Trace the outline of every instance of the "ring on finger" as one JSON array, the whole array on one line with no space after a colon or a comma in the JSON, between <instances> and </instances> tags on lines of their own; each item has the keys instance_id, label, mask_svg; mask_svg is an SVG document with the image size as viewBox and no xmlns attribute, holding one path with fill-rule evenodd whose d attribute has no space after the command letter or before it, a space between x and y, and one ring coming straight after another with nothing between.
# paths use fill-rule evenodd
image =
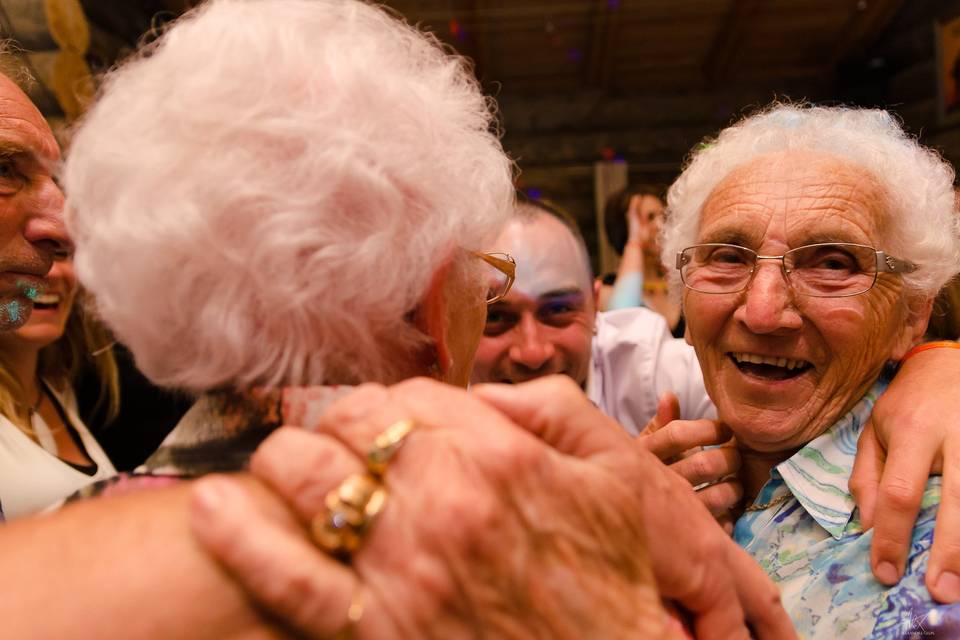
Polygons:
<instances>
[{"instance_id":1,"label":"ring on finger","mask_svg":"<svg viewBox=\"0 0 960 640\"><path fill-rule=\"evenodd\" d=\"M357 585L351 598L351 602L347 611L347 621L342 629L334 636L334 640L351 640L353 636L353 630L363 616L364 610L364 605L362 597L362 593L359 585Z\"/></svg>"},{"instance_id":2,"label":"ring on finger","mask_svg":"<svg viewBox=\"0 0 960 640\"><path fill-rule=\"evenodd\" d=\"M311 534L313 539L322 549L336 556L345 557L357 549L375 517L382 511L387 497L386 491L376 478L366 473L351 474L325 496L325 509L314 517L311 524Z\"/></svg>"},{"instance_id":3,"label":"ring on finger","mask_svg":"<svg viewBox=\"0 0 960 640\"><path fill-rule=\"evenodd\" d=\"M382 476L385 472L388 464L402 445L405 440L415 427L415 421L411 419L404 419L396 422L379 434L374 440L368 451L366 460L368 469L374 476Z\"/></svg>"}]
</instances>

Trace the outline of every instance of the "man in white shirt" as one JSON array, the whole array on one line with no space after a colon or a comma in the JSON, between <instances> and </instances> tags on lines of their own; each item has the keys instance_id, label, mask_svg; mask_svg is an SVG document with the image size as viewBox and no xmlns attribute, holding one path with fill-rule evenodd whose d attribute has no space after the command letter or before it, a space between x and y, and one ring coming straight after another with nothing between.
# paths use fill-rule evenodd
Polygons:
<instances>
[{"instance_id":1,"label":"man in white shirt","mask_svg":"<svg viewBox=\"0 0 960 640\"><path fill-rule=\"evenodd\" d=\"M573 220L544 202L522 202L492 249L512 254L517 262L516 282L506 297L490 306L486 327L478 348L472 381L517 383L552 374L564 374L574 379L603 411L616 419L635 436L656 413L658 398L668 390L678 396L682 417L691 419L715 416L693 349L681 339L674 339L661 315L642 307L597 313L594 283L586 248Z\"/></svg>"}]
</instances>

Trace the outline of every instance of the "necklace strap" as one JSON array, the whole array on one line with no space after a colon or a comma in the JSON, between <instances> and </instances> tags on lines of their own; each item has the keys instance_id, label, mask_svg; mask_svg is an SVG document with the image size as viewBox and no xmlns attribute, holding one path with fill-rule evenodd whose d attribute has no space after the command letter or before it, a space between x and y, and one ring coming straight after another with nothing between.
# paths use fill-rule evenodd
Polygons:
<instances>
[{"instance_id":1,"label":"necklace strap","mask_svg":"<svg viewBox=\"0 0 960 640\"><path fill-rule=\"evenodd\" d=\"M765 503L755 504L747 506L744 510L746 512L751 512L762 511L774 506L782 504L791 498L792 494L789 492Z\"/></svg>"}]
</instances>

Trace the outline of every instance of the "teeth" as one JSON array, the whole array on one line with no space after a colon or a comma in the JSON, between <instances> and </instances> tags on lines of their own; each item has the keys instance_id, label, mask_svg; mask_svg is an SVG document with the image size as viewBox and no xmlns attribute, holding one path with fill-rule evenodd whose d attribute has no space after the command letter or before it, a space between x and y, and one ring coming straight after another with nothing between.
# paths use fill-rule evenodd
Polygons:
<instances>
[{"instance_id":1,"label":"teeth","mask_svg":"<svg viewBox=\"0 0 960 640\"><path fill-rule=\"evenodd\" d=\"M44 294L35 298L34 301L35 303L51 305L59 303L61 298L60 294Z\"/></svg>"},{"instance_id":2,"label":"teeth","mask_svg":"<svg viewBox=\"0 0 960 640\"><path fill-rule=\"evenodd\" d=\"M733 353L732 355L737 362L745 362L755 364L763 364L793 370L804 366L808 363L803 360L797 360L780 357L769 357L746 353Z\"/></svg>"}]
</instances>

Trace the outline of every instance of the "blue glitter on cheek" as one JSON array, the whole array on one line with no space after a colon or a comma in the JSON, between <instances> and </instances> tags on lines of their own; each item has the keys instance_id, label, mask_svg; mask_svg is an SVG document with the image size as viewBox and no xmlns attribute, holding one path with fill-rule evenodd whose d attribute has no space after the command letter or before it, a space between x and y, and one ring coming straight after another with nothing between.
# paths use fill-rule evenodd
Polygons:
<instances>
[{"instance_id":1,"label":"blue glitter on cheek","mask_svg":"<svg viewBox=\"0 0 960 640\"><path fill-rule=\"evenodd\" d=\"M7 315L10 322L18 322L20 319L20 305L18 301L14 300L5 305L5 310Z\"/></svg>"},{"instance_id":2,"label":"blue glitter on cheek","mask_svg":"<svg viewBox=\"0 0 960 640\"><path fill-rule=\"evenodd\" d=\"M43 292L44 287L33 283L24 281L19 281L17 285L23 295L31 300L36 300Z\"/></svg>"}]
</instances>

